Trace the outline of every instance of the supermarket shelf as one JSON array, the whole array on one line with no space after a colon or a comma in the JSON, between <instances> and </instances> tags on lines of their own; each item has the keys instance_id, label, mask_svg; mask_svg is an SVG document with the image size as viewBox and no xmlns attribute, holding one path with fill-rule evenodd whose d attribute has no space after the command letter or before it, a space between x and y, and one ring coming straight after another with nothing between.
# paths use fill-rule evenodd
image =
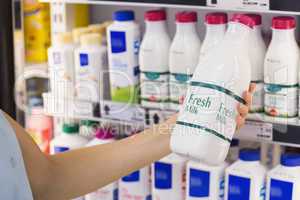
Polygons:
<instances>
[{"instance_id":1,"label":"supermarket shelf","mask_svg":"<svg viewBox=\"0 0 300 200\"><path fill-rule=\"evenodd\" d=\"M252 12L269 13L273 14L294 15L300 15L300 4L298 5L292 0L271 0L271 10L244 9L226 8L212 7L206 6L206 0L139 0L141 1L133 0L125 0L121 1L105 0L39 0L43 2L51 3L56 2L74 4L85 4L104 5L127 6L157 7L177 8L186 9L193 9L208 10L217 11L222 10L240 12Z\"/></svg>"}]
</instances>

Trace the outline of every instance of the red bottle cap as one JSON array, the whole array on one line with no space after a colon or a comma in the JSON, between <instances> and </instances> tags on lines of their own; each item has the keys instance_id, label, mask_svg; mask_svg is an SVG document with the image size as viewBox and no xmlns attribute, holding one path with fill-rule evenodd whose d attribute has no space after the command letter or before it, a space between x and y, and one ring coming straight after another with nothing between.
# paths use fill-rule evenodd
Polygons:
<instances>
[{"instance_id":1,"label":"red bottle cap","mask_svg":"<svg viewBox=\"0 0 300 200\"><path fill-rule=\"evenodd\" d=\"M257 26L262 24L262 19L261 15L257 14L247 14L247 16L251 17L254 22L254 25Z\"/></svg>"},{"instance_id":2,"label":"red bottle cap","mask_svg":"<svg viewBox=\"0 0 300 200\"><path fill-rule=\"evenodd\" d=\"M281 16L277 17L274 17L272 20L272 28L277 29L294 29L296 26L296 21L294 17L286 16Z\"/></svg>"},{"instance_id":3,"label":"red bottle cap","mask_svg":"<svg viewBox=\"0 0 300 200\"><path fill-rule=\"evenodd\" d=\"M228 21L228 17L226 13L211 13L207 14L205 18L205 22L208 24L216 24L214 25L221 24L226 24Z\"/></svg>"},{"instance_id":4,"label":"red bottle cap","mask_svg":"<svg viewBox=\"0 0 300 200\"><path fill-rule=\"evenodd\" d=\"M237 22L245 25L251 28L253 28L255 24L251 17L248 16L244 14L234 14L231 20L229 21L233 22Z\"/></svg>"},{"instance_id":5,"label":"red bottle cap","mask_svg":"<svg viewBox=\"0 0 300 200\"><path fill-rule=\"evenodd\" d=\"M176 21L182 23L184 23L197 22L198 18L197 17L197 13L195 12L178 12L176 15Z\"/></svg>"},{"instance_id":6,"label":"red bottle cap","mask_svg":"<svg viewBox=\"0 0 300 200\"><path fill-rule=\"evenodd\" d=\"M150 10L152 11L148 11L145 13L145 17L144 15L145 20L150 21L162 21L166 20L166 14L165 10Z\"/></svg>"}]
</instances>

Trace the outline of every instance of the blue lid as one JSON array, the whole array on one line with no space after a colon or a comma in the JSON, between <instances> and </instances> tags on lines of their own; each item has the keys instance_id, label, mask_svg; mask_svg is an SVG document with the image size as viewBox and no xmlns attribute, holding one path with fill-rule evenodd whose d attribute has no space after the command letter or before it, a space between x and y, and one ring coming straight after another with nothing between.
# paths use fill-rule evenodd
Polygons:
<instances>
[{"instance_id":1,"label":"blue lid","mask_svg":"<svg viewBox=\"0 0 300 200\"><path fill-rule=\"evenodd\" d=\"M130 10L122 10L120 11L116 11L113 16L113 19L117 21L133 21L135 18L134 12Z\"/></svg>"},{"instance_id":2,"label":"blue lid","mask_svg":"<svg viewBox=\"0 0 300 200\"><path fill-rule=\"evenodd\" d=\"M242 149L241 151L240 149L239 155L239 159L245 161L259 161L260 159L260 151L257 149Z\"/></svg>"},{"instance_id":3,"label":"blue lid","mask_svg":"<svg viewBox=\"0 0 300 200\"><path fill-rule=\"evenodd\" d=\"M287 154L283 154L281 157L281 165L289 167L295 167L300 166L300 154L294 153L289 153Z\"/></svg>"},{"instance_id":4,"label":"blue lid","mask_svg":"<svg viewBox=\"0 0 300 200\"><path fill-rule=\"evenodd\" d=\"M233 147L235 147L239 145L239 140L237 139L233 139L231 142L230 146Z\"/></svg>"}]
</instances>

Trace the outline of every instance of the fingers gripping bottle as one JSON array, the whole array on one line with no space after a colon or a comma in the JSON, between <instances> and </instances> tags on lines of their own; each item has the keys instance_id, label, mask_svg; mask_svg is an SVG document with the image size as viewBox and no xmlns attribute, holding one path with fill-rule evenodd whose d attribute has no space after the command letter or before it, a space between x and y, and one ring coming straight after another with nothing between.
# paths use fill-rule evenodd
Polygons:
<instances>
[{"instance_id":1,"label":"fingers gripping bottle","mask_svg":"<svg viewBox=\"0 0 300 200\"><path fill-rule=\"evenodd\" d=\"M232 19L224 39L220 44L219 48L214 49L198 66L190 83L189 88L171 137L170 145L173 152L199 160L207 164L216 165L221 164L225 159L228 152L233 135L236 129L236 118L238 114L237 109L238 104L246 104L241 94L248 89L250 83L251 73L251 67L248 52L248 40L250 31L254 24L252 19L245 15L235 15Z\"/></svg>"}]
</instances>

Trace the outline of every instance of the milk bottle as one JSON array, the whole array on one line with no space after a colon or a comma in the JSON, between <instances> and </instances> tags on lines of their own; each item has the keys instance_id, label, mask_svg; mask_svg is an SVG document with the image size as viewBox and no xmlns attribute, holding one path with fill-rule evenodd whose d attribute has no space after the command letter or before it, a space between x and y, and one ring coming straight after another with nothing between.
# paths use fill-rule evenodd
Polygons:
<instances>
[{"instance_id":1,"label":"milk bottle","mask_svg":"<svg viewBox=\"0 0 300 200\"><path fill-rule=\"evenodd\" d=\"M242 94L248 89L251 77L251 67L248 52L248 38L253 26L253 20L249 17L245 15L235 15L229 24L229 27L223 41L220 43L219 48L214 49L198 66L191 81L184 103L181 110L171 137L171 148L174 152L200 160L205 163L215 165L221 164L225 159L228 152L233 135L236 129L236 124L237 108L238 104L245 104Z\"/></svg>"},{"instance_id":2,"label":"milk bottle","mask_svg":"<svg viewBox=\"0 0 300 200\"><path fill-rule=\"evenodd\" d=\"M183 102L186 94L188 83L191 78L198 63L199 58L199 54L201 43L196 30L197 16L197 12L180 12L176 14L176 33L171 45L169 58L170 70L170 109L178 111L180 106Z\"/></svg>"},{"instance_id":3,"label":"milk bottle","mask_svg":"<svg viewBox=\"0 0 300 200\"><path fill-rule=\"evenodd\" d=\"M166 21L166 12L163 10L154 10L152 11L148 11L145 15L146 25L146 29L145 33L140 49L139 57L141 76L141 102L142 106L152 108L167 108L168 104L169 96L169 89L168 85L169 79L169 63L168 58L170 45L171 43L170 38L167 32Z\"/></svg>"}]
</instances>

